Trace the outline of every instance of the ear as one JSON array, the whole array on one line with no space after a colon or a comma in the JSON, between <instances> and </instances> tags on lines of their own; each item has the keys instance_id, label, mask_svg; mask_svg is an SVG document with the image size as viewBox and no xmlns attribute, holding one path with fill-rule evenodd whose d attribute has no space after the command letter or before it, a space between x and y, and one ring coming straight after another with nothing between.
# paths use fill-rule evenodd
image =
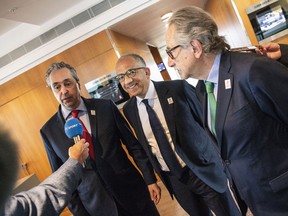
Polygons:
<instances>
[{"instance_id":1,"label":"ear","mask_svg":"<svg viewBox=\"0 0 288 216\"><path fill-rule=\"evenodd\" d=\"M202 44L196 39L194 41L193 39L190 43L192 47L194 54L196 58L200 58L203 52Z\"/></svg>"},{"instance_id":2,"label":"ear","mask_svg":"<svg viewBox=\"0 0 288 216\"><path fill-rule=\"evenodd\" d=\"M146 67L145 70L145 72L146 76L150 77L151 73L150 68Z\"/></svg>"},{"instance_id":3,"label":"ear","mask_svg":"<svg viewBox=\"0 0 288 216\"><path fill-rule=\"evenodd\" d=\"M80 82L77 82L77 87L80 92L81 88Z\"/></svg>"}]
</instances>

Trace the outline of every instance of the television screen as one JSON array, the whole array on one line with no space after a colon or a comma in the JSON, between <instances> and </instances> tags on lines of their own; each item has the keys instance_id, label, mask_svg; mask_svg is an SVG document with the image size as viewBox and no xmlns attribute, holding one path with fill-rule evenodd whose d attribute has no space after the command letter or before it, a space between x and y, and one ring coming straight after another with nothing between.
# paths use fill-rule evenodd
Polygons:
<instances>
[{"instance_id":1,"label":"television screen","mask_svg":"<svg viewBox=\"0 0 288 216\"><path fill-rule=\"evenodd\" d=\"M286 23L286 19L283 12L282 7L279 5L273 8L269 8L263 12L260 13L256 15L257 20L261 30L263 32L270 30L274 29L272 28L277 28L278 26L282 24L282 25Z\"/></svg>"},{"instance_id":2,"label":"television screen","mask_svg":"<svg viewBox=\"0 0 288 216\"><path fill-rule=\"evenodd\" d=\"M129 94L125 92L120 84L116 79L115 76L116 76L116 72L114 70L113 72L86 83L85 86L88 92L92 98L95 98L110 99L118 105L126 101L130 98Z\"/></svg>"},{"instance_id":3,"label":"television screen","mask_svg":"<svg viewBox=\"0 0 288 216\"><path fill-rule=\"evenodd\" d=\"M158 68L160 72L164 70L166 70L166 68L163 62L159 63L161 64L157 64Z\"/></svg>"}]
</instances>

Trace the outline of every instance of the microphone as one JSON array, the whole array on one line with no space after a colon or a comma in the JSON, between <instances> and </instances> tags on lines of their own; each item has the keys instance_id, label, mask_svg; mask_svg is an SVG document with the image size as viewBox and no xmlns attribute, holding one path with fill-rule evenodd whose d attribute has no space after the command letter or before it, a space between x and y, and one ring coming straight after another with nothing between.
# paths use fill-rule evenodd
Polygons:
<instances>
[{"instance_id":1,"label":"microphone","mask_svg":"<svg viewBox=\"0 0 288 216\"><path fill-rule=\"evenodd\" d=\"M75 118L70 118L72 119L67 120L64 126L64 129L66 134L68 138L73 138L75 144L80 141L82 133L83 133L83 127L79 120ZM86 167L86 163L84 160L83 166L84 168Z\"/></svg>"},{"instance_id":2,"label":"microphone","mask_svg":"<svg viewBox=\"0 0 288 216\"><path fill-rule=\"evenodd\" d=\"M67 136L67 137L75 139L74 140L75 145L78 141L80 141L82 133L83 133L83 128L79 120L75 118L70 118L72 119L67 120L64 127L65 132Z\"/></svg>"}]
</instances>

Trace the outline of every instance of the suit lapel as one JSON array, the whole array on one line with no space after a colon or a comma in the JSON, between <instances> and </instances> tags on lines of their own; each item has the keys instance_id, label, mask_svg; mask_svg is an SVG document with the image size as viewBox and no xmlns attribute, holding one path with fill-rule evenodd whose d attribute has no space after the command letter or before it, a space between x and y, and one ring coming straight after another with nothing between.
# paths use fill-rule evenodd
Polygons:
<instances>
[{"instance_id":1,"label":"suit lapel","mask_svg":"<svg viewBox=\"0 0 288 216\"><path fill-rule=\"evenodd\" d=\"M131 121L136 121L132 123L134 129L137 135L141 137L138 137L139 140L146 140L146 139L142 126L137 105L137 101L136 97L133 97L131 100L131 105L130 103L129 109L128 111L130 116L134 116L133 117L129 119L131 119Z\"/></svg>"},{"instance_id":2,"label":"suit lapel","mask_svg":"<svg viewBox=\"0 0 288 216\"><path fill-rule=\"evenodd\" d=\"M91 134L94 147L94 151L95 159L97 156L95 155L97 151L97 153L101 153L99 151L99 146L97 149L97 117L96 106L93 104L91 103L93 102L83 98L83 100L87 109L87 113L89 117L89 119L91 130Z\"/></svg>"},{"instance_id":3,"label":"suit lapel","mask_svg":"<svg viewBox=\"0 0 288 216\"><path fill-rule=\"evenodd\" d=\"M199 80L196 87L196 92L197 96L201 103L203 108L203 112L202 121L206 129L208 129L210 131L208 126L207 113L207 109L208 105L207 100L207 94L204 82L203 80Z\"/></svg>"},{"instance_id":4,"label":"suit lapel","mask_svg":"<svg viewBox=\"0 0 288 216\"><path fill-rule=\"evenodd\" d=\"M59 122L55 125L60 126L58 127L62 129L60 130L64 132L62 133L66 132L64 130L64 126L66 122L62 114L61 107L61 106L60 104L58 109L57 116L57 122Z\"/></svg>"},{"instance_id":5,"label":"suit lapel","mask_svg":"<svg viewBox=\"0 0 288 216\"><path fill-rule=\"evenodd\" d=\"M97 126L96 128L97 124L97 116L96 111L94 106L93 109L91 107L87 107L87 110L89 118L91 129L91 133L93 137L96 137L97 135L97 130L96 132Z\"/></svg>"},{"instance_id":6,"label":"suit lapel","mask_svg":"<svg viewBox=\"0 0 288 216\"><path fill-rule=\"evenodd\" d=\"M231 56L230 52L227 52L222 55L220 65L219 71L218 90L217 98L216 119L216 128L217 138L220 144L221 142L222 144L222 139L224 123L227 115L227 111L231 100L232 91L233 87L233 75L229 72L231 67L230 60Z\"/></svg>"},{"instance_id":7,"label":"suit lapel","mask_svg":"<svg viewBox=\"0 0 288 216\"><path fill-rule=\"evenodd\" d=\"M175 120L174 106L174 102L175 98L173 98L173 94L169 92L171 91L165 86L167 85L162 85L162 83L156 82L154 82L154 84L156 91L157 92L161 107L162 108L165 119L171 135L173 142L176 143Z\"/></svg>"}]
</instances>

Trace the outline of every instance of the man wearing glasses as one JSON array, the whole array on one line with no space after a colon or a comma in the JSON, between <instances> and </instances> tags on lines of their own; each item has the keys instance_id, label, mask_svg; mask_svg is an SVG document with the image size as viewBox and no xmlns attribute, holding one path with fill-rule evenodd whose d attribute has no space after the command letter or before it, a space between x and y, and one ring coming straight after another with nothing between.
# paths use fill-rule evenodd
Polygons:
<instances>
[{"instance_id":1,"label":"man wearing glasses","mask_svg":"<svg viewBox=\"0 0 288 216\"><path fill-rule=\"evenodd\" d=\"M288 215L288 148L287 144L288 136L288 99L287 94L288 72L287 67L276 61L253 53L232 52L224 37L218 34L218 27L211 15L199 8L191 6L180 9L174 13L167 22L166 41L169 56L168 65L178 71L182 79L194 78L199 80L195 90L202 104L203 112L204 127L211 137L215 140L221 156L226 165L232 180L233 188L239 193L242 211L244 214L248 206L254 216L273 216ZM287 63L287 56L281 56L283 50L276 46L274 50L269 44L265 50L272 53L266 53L271 58L277 58L281 62ZM179 48L172 50L174 46L180 44Z\"/></svg>"},{"instance_id":2,"label":"man wearing glasses","mask_svg":"<svg viewBox=\"0 0 288 216\"><path fill-rule=\"evenodd\" d=\"M198 216L205 216L210 214L209 208L218 216L240 216L241 214L230 193L227 183L227 179L223 165L215 146L202 128L200 119L201 113L200 105L195 95L194 87L182 80L158 82L152 82L150 79L150 70L141 56L134 54L128 54L123 56L117 61L116 66L117 78L124 90L132 96L130 100L124 105L123 110L126 117L136 133L138 139L149 158L151 163L172 196L174 194L178 202L189 215Z\"/></svg>"}]
</instances>

